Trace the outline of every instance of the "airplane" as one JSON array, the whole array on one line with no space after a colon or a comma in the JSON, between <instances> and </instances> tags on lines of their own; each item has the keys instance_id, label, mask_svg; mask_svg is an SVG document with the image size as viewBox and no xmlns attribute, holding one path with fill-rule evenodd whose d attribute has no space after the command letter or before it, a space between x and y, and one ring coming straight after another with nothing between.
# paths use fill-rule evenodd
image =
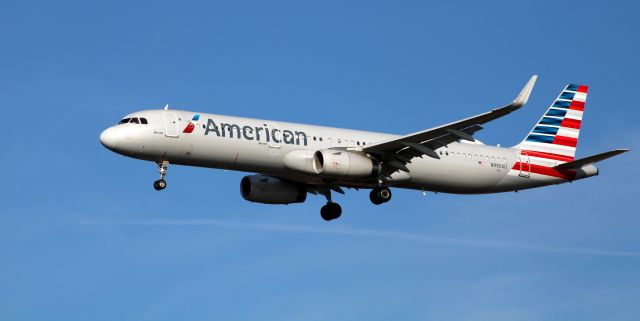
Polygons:
<instances>
[{"instance_id":1,"label":"airplane","mask_svg":"<svg viewBox=\"0 0 640 321\"><path fill-rule=\"evenodd\" d=\"M343 188L370 189L370 201L377 205L389 202L392 196L391 188L413 189L427 192L465 194L483 194L515 191L569 182L598 175L595 163L630 150L617 149L584 158L574 159L588 90L586 85L568 84L520 144L508 148L486 145L472 137L482 129L481 125L514 112L526 104L537 78L534 74L514 101L507 105L475 116L406 135L399 135L221 115L165 108L131 113L101 133L99 142L108 149L125 156L157 163L160 178L153 185L159 191L167 187L166 177L169 164L193 166L258 173L242 177L240 184L240 195L247 201L268 204L304 203L308 194L323 195L328 203L321 208L321 217L327 221L339 218L343 212L340 205L332 201L332 192L344 194Z\"/></svg>"}]
</instances>

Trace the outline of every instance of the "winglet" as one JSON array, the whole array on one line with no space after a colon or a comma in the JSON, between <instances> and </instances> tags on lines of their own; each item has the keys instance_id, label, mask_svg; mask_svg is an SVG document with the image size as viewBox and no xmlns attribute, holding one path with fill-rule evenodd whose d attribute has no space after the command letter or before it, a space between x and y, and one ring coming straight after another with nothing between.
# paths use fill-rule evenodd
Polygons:
<instances>
[{"instance_id":1,"label":"winglet","mask_svg":"<svg viewBox=\"0 0 640 321\"><path fill-rule=\"evenodd\" d=\"M164 108L164 110L168 110L169 106L169 104L166 104Z\"/></svg>"},{"instance_id":2,"label":"winglet","mask_svg":"<svg viewBox=\"0 0 640 321\"><path fill-rule=\"evenodd\" d=\"M515 100L512 102L512 106L517 108L521 107L526 104L528 100L534 86L537 79L537 75L533 75L527 83L523 88Z\"/></svg>"}]
</instances>

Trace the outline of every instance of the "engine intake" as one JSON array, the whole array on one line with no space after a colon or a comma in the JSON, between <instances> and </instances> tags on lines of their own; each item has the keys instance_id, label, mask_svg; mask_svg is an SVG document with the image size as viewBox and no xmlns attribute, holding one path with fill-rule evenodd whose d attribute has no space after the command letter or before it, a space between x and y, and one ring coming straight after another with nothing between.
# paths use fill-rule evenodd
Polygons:
<instances>
[{"instance_id":1,"label":"engine intake","mask_svg":"<svg viewBox=\"0 0 640 321\"><path fill-rule=\"evenodd\" d=\"M240 189L241 195L246 201L255 202L266 204L281 204L300 203L306 200L307 193L305 188L297 184L274 177L257 174L243 177L240 184Z\"/></svg>"},{"instance_id":2,"label":"engine intake","mask_svg":"<svg viewBox=\"0 0 640 321\"><path fill-rule=\"evenodd\" d=\"M377 176L380 172L380 164L376 161L363 154L338 150L319 150L314 153L312 162L312 166L315 173L323 176L341 178L359 178Z\"/></svg>"}]
</instances>

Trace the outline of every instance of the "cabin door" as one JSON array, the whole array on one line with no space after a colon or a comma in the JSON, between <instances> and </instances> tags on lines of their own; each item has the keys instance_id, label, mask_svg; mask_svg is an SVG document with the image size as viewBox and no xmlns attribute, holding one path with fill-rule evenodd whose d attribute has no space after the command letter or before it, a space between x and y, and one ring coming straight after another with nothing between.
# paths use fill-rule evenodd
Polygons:
<instances>
[{"instance_id":1,"label":"cabin door","mask_svg":"<svg viewBox=\"0 0 640 321\"><path fill-rule=\"evenodd\" d=\"M165 136L170 137L178 137L178 122L176 114L173 112L163 112L163 116L165 121Z\"/></svg>"},{"instance_id":2,"label":"cabin door","mask_svg":"<svg viewBox=\"0 0 640 321\"><path fill-rule=\"evenodd\" d=\"M520 170L519 176L524 177L530 177L531 170L531 166L530 159L527 153L526 152L522 152L519 156Z\"/></svg>"},{"instance_id":3,"label":"cabin door","mask_svg":"<svg viewBox=\"0 0 640 321\"><path fill-rule=\"evenodd\" d=\"M268 123L268 128L269 141L268 145L270 149L280 149L282 144L283 135L279 127L276 123Z\"/></svg>"}]
</instances>

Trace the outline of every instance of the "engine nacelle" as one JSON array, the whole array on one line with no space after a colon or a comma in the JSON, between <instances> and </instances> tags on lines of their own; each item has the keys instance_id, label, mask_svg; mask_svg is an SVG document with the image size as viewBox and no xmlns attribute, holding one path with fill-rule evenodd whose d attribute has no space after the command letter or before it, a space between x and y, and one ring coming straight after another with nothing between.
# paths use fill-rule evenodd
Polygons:
<instances>
[{"instance_id":1,"label":"engine nacelle","mask_svg":"<svg viewBox=\"0 0 640 321\"><path fill-rule=\"evenodd\" d=\"M314 150L294 150L285 155L284 160L284 164L285 168L299 172L309 174L318 174L314 171L313 164Z\"/></svg>"},{"instance_id":2,"label":"engine nacelle","mask_svg":"<svg viewBox=\"0 0 640 321\"><path fill-rule=\"evenodd\" d=\"M312 164L314 172L323 176L341 178L359 178L377 176L380 172L380 166L378 162L362 154L347 151L337 150L319 150L314 153Z\"/></svg>"},{"instance_id":3,"label":"engine nacelle","mask_svg":"<svg viewBox=\"0 0 640 321\"><path fill-rule=\"evenodd\" d=\"M268 204L281 204L300 203L306 201L307 192L305 188L290 182L274 177L257 174L243 177L240 184L240 189L241 195L246 201Z\"/></svg>"}]
</instances>

